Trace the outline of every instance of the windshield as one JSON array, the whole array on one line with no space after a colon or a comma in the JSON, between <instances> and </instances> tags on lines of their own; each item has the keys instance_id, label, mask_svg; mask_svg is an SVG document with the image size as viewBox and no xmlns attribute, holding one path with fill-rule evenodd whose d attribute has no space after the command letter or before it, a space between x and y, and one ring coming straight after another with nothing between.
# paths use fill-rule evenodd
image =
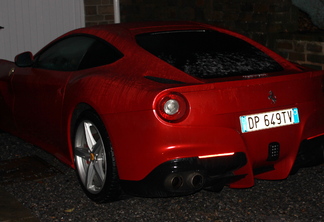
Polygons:
<instances>
[{"instance_id":1,"label":"windshield","mask_svg":"<svg viewBox=\"0 0 324 222\"><path fill-rule=\"evenodd\" d=\"M152 33L137 35L136 38L137 43L143 48L171 65L183 71L192 76L205 79L209 78L213 78L234 76L265 73L281 71L284 69L279 64L263 52L246 42L240 39L220 32L208 30L190 30L188 31L176 31Z\"/></svg>"}]
</instances>

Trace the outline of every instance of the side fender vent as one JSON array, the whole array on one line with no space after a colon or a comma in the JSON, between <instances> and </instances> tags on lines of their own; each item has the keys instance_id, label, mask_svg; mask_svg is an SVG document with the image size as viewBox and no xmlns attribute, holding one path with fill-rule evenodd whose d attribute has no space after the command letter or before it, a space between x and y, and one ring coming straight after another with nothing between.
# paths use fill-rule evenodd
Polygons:
<instances>
[{"instance_id":1,"label":"side fender vent","mask_svg":"<svg viewBox=\"0 0 324 222\"><path fill-rule=\"evenodd\" d=\"M185 83L180 81L169 79L162 78L151 76L144 76L145 78L159 83L168 84L185 84Z\"/></svg>"}]
</instances>

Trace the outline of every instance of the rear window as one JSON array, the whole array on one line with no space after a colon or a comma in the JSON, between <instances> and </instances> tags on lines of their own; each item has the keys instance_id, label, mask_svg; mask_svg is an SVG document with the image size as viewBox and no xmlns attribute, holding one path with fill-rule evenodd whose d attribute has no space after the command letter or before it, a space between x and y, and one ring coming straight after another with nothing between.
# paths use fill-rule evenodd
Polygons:
<instances>
[{"instance_id":1,"label":"rear window","mask_svg":"<svg viewBox=\"0 0 324 222\"><path fill-rule=\"evenodd\" d=\"M267 73L280 71L284 70L278 63L263 52L246 42L235 37L215 31L205 30L192 30L190 31L177 31L152 33L137 35L136 38L137 43L143 48L171 65L183 71L192 76L205 79L210 78L226 77L243 75Z\"/></svg>"}]
</instances>

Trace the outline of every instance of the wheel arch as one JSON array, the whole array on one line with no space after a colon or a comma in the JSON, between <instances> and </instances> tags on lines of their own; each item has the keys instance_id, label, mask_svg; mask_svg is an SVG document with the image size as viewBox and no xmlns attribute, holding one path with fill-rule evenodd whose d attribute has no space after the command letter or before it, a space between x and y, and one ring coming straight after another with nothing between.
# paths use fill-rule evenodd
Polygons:
<instances>
[{"instance_id":1,"label":"wheel arch","mask_svg":"<svg viewBox=\"0 0 324 222\"><path fill-rule=\"evenodd\" d=\"M67 137L66 136L71 160L71 166L75 169L73 145L74 137L74 133L77 122L81 115L86 111L90 111L92 112L100 118L100 116L96 110L90 105L86 103L83 102L76 105L71 113L71 114L68 120L67 121L67 126L66 124L67 129L66 133Z\"/></svg>"},{"instance_id":2,"label":"wheel arch","mask_svg":"<svg viewBox=\"0 0 324 222\"><path fill-rule=\"evenodd\" d=\"M74 132L75 125L77 121L83 112L88 111L94 112L95 114L99 116L98 114L93 107L86 103L79 103L74 109L72 113L71 119L70 122L70 133L71 137L73 136L73 132Z\"/></svg>"}]
</instances>

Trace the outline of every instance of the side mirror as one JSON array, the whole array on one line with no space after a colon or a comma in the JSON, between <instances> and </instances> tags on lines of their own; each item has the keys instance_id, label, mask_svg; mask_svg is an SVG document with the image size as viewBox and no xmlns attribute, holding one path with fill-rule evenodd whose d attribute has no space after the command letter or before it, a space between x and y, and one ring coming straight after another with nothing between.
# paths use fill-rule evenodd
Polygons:
<instances>
[{"instance_id":1,"label":"side mirror","mask_svg":"<svg viewBox=\"0 0 324 222\"><path fill-rule=\"evenodd\" d=\"M32 53L28 51L29 52L26 52L19 54L15 57L15 64L19 67L28 67L32 66L33 62L33 57Z\"/></svg>"}]
</instances>

